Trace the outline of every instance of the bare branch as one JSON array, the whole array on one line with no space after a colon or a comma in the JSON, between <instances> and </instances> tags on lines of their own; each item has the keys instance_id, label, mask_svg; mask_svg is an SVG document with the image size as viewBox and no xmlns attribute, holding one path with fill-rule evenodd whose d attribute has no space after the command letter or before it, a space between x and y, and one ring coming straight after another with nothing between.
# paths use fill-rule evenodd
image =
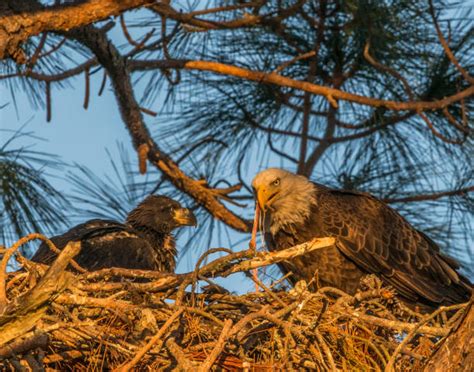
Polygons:
<instances>
[{"instance_id":1,"label":"bare branch","mask_svg":"<svg viewBox=\"0 0 474 372\"><path fill-rule=\"evenodd\" d=\"M470 97L474 94L474 86L471 86L455 94L436 101L405 101L407 102L380 99L347 92L337 89L288 78L272 72L268 73L259 71L255 71L227 64L210 61L164 60L138 60L130 62L132 70L146 70L160 68L180 68L213 72L223 75L239 77L247 80L278 85L284 87L293 88L328 98L334 100L342 100L356 103L362 105L374 107L383 107L395 111L420 111L441 109L461 100Z\"/></svg>"},{"instance_id":2,"label":"bare branch","mask_svg":"<svg viewBox=\"0 0 474 372\"><path fill-rule=\"evenodd\" d=\"M277 16L272 16L271 14L257 15L246 13L244 17L228 21L220 21L206 20L195 17L196 12L184 13L177 11L168 4L164 3L155 4L149 8L162 16L195 27L199 30L209 30L230 29L255 26L259 24L270 24L275 21L280 21L292 15L302 7L306 0L299 0L294 4L287 8L279 11ZM251 4L246 4L244 5L248 6Z\"/></svg>"}]
</instances>

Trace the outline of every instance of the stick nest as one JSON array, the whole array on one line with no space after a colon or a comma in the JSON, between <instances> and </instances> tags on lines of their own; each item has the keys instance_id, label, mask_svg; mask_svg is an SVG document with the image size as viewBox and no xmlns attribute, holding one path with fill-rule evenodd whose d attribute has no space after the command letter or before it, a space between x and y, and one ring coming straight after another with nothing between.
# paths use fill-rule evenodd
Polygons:
<instances>
[{"instance_id":1,"label":"stick nest","mask_svg":"<svg viewBox=\"0 0 474 372\"><path fill-rule=\"evenodd\" d=\"M359 293L352 296L333 288L321 288L315 292L308 291L306 283L300 282L288 291L279 282L267 286L255 278L259 291L242 295L232 294L212 282L211 278L278 262L279 258L270 253L256 255L251 250L237 253L225 251L226 255L200 267L200 259L195 271L187 274L169 274L135 270L111 269L89 272L71 266L73 257L80 249L79 242L68 245L51 266L32 263L16 252L20 245L31 239L46 239L33 233L8 249L0 250L3 256L0 274L0 370L7 370L134 370L292 370L296 369L333 370L421 370L437 346L465 312L466 304L439 309L431 315L422 314L408 308L399 301L391 288L386 287L374 276L365 277ZM6 261L14 254L23 268L20 272L5 273ZM210 250L206 255L223 250Z\"/></svg>"}]
</instances>

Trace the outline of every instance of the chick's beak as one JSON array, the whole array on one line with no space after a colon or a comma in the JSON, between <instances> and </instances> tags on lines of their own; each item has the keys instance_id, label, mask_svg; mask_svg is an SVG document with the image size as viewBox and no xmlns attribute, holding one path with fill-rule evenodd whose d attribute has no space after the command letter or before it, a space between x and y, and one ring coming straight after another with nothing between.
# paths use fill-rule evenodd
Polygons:
<instances>
[{"instance_id":1,"label":"chick's beak","mask_svg":"<svg viewBox=\"0 0 474 372\"><path fill-rule=\"evenodd\" d=\"M191 210L186 208L179 208L174 211L174 215L173 218L176 223L181 226L195 226L197 225L197 221L195 216Z\"/></svg>"}]
</instances>

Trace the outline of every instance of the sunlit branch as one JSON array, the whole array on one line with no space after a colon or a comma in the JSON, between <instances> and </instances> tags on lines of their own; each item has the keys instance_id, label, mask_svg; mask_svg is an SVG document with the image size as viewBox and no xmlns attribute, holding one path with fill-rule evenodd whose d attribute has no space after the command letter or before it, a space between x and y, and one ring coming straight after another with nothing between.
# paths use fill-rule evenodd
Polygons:
<instances>
[{"instance_id":1,"label":"sunlit branch","mask_svg":"<svg viewBox=\"0 0 474 372\"><path fill-rule=\"evenodd\" d=\"M474 85L467 88L452 95L436 101L409 101L405 102L380 99L347 92L337 89L310 83L305 81L296 80L273 73L267 73L258 71L254 71L231 65L209 61L192 61L171 59L169 60L140 60L130 61L129 65L132 70L139 71L159 69L180 69L197 70L213 72L224 75L239 77L246 80L255 81L262 83L268 83L278 85L284 87L290 87L321 96L329 97L333 100L343 100L367 106L376 107L383 107L390 110L397 111L413 111L418 112L428 110L442 109L452 104L474 95ZM49 76L32 72L25 72L24 76L31 77L37 80L48 81L61 80L76 75L97 64L96 59L92 59L75 68L56 75ZM22 75L15 74L0 77L5 78Z\"/></svg>"},{"instance_id":2,"label":"sunlit branch","mask_svg":"<svg viewBox=\"0 0 474 372\"><path fill-rule=\"evenodd\" d=\"M395 111L420 111L441 109L454 103L474 95L474 86L471 86L455 94L436 101L408 101L406 102L380 99L372 97L368 97L353 93L346 92L342 90L293 79L274 73L268 73L260 71L255 71L227 64L210 61L164 60L137 60L131 62L131 68L135 70L147 70L159 68L176 68L214 72L223 75L238 77L247 80L278 85L284 87L293 88L335 100L342 100L373 107L383 107Z\"/></svg>"},{"instance_id":3,"label":"sunlit branch","mask_svg":"<svg viewBox=\"0 0 474 372\"><path fill-rule=\"evenodd\" d=\"M119 1L111 0L89 0L87 1L78 1L71 3L49 6L45 7L35 1L25 1L19 2L18 6L21 6L21 10L14 13L0 14L0 60L11 56L19 63L26 62L23 52L19 49L20 45L31 37L46 31L51 31L58 32L65 31L105 19L111 16L117 15L124 11L145 5L153 3L153 0L123 0Z\"/></svg>"}]
</instances>

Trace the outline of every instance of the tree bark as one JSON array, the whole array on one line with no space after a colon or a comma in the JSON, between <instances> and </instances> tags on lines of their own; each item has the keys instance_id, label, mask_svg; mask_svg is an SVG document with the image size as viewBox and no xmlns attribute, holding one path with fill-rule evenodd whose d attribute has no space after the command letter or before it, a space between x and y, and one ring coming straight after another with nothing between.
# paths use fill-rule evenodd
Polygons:
<instances>
[{"instance_id":1,"label":"tree bark","mask_svg":"<svg viewBox=\"0 0 474 372\"><path fill-rule=\"evenodd\" d=\"M449 372L474 371L474 297L473 297L462 320L452 329L451 333L444 341L436 352L432 356L424 368L424 372Z\"/></svg>"},{"instance_id":2,"label":"tree bark","mask_svg":"<svg viewBox=\"0 0 474 372\"><path fill-rule=\"evenodd\" d=\"M151 0L123 0L119 1L111 0L90 0L86 1L79 1L68 4L49 6L43 6L35 1L21 2L14 7L19 9L14 9L8 4L3 4L0 8L0 60L11 56L20 63L27 61L19 57L23 52L18 49L20 44L24 42L31 37L46 31L67 31L74 28L90 24L108 18L108 17L118 15L124 11L142 6L154 2Z\"/></svg>"}]
</instances>

